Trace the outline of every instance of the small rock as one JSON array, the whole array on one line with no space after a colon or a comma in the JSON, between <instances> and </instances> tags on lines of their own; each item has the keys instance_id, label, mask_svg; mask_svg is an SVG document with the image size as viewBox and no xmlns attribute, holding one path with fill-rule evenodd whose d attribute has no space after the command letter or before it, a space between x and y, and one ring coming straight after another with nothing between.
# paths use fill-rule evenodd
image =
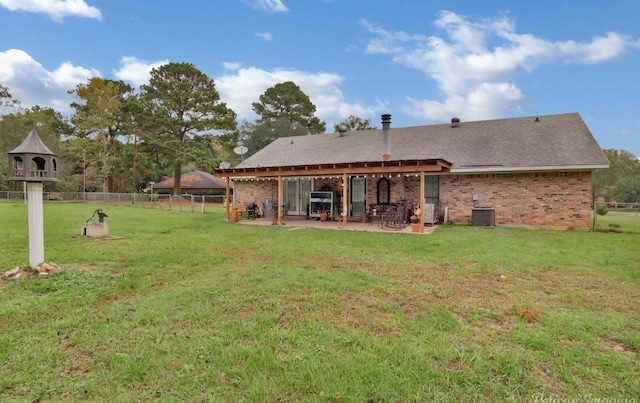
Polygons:
<instances>
[{"instance_id":1,"label":"small rock","mask_svg":"<svg viewBox=\"0 0 640 403\"><path fill-rule=\"evenodd\" d=\"M49 274L54 274L60 272L60 269L57 267L52 267L46 272Z\"/></svg>"},{"instance_id":2,"label":"small rock","mask_svg":"<svg viewBox=\"0 0 640 403\"><path fill-rule=\"evenodd\" d=\"M43 266L45 265L40 265L35 268L35 270L39 273L47 272L47 269Z\"/></svg>"},{"instance_id":3,"label":"small rock","mask_svg":"<svg viewBox=\"0 0 640 403\"><path fill-rule=\"evenodd\" d=\"M49 273L45 271L44 272L40 272L39 271L38 276L45 276L49 275Z\"/></svg>"},{"instance_id":4,"label":"small rock","mask_svg":"<svg viewBox=\"0 0 640 403\"><path fill-rule=\"evenodd\" d=\"M41 265L44 270L49 271L51 269L51 265L47 263L42 263Z\"/></svg>"},{"instance_id":5,"label":"small rock","mask_svg":"<svg viewBox=\"0 0 640 403\"><path fill-rule=\"evenodd\" d=\"M6 277L10 277L18 273L21 269L20 267L17 267L13 269L8 271L3 275Z\"/></svg>"},{"instance_id":6,"label":"small rock","mask_svg":"<svg viewBox=\"0 0 640 403\"><path fill-rule=\"evenodd\" d=\"M501 274L500 279L505 280L507 279L507 276L503 275L502 276Z\"/></svg>"}]
</instances>

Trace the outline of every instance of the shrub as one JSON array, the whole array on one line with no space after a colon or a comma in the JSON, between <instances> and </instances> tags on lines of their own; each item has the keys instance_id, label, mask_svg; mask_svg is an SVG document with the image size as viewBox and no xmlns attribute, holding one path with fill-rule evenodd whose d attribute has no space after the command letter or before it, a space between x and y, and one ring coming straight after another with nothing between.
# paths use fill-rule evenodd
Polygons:
<instances>
[{"instance_id":1,"label":"shrub","mask_svg":"<svg viewBox=\"0 0 640 403\"><path fill-rule=\"evenodd\" d=\"M606 204L598 204L597 207L597 214L603 216L607 214L608 212L608 208Z\"/></svg>"}]
</instances>

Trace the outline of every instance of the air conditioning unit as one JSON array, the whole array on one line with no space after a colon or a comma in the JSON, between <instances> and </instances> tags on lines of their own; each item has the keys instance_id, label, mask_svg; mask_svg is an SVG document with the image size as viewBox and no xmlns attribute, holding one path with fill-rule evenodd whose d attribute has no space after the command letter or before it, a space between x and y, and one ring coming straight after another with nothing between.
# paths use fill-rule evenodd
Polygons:
<instances>
[{"instance_id":1,"label":"air conditioning unit","mask_svg":"<svg viewBox=\"0 0 640 403\"><path fill-rule=\"evenodd\" d=\"M425 204L424 213L424 220L425 224L433 225L434 224L438 223L438 213L436 207L436 205L432 203L427 203Z\"/></svg>"},{"instance_id":2,"label":"air conditioning unit","mask_svg":"<svg viewBox=\"0 0 640 403\"><path fill-rule=\"evenodd\" d=\"M487 207L482 207L480 208L472 208L472 226L491 227L495 227L495 209Z\"/></svg>"}]
</instances>

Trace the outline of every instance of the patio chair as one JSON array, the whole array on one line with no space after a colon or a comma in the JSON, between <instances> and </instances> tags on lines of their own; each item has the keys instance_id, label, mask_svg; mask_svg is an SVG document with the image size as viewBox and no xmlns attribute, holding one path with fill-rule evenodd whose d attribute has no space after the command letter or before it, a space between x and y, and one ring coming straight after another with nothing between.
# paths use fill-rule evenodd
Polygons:
<instances>
[{"instance_id":1,"label":"patio chair","mask_svg":"<svg viewBox=\"0 0 640 403\"><path fill-rule=\"evenodd\" d=\"M256 209L257 211L257 206L256 204L252 202L245 205L245 209L247 217L247 219L256 219L257 215Z\"/></svg>"},{"instance_id":2,"label":"patio chair","mask_svg":"<svg viewBox=\"0 0 640 403\"><path fill-rule=\"evenodd\" d=\"M405 204L398 204L395 208L390 211L383 213L379 220L379 226L384 229L395 230L399 230L405 228L405 216L406 212L405 208Z\"/></svg>"}]
</instances>

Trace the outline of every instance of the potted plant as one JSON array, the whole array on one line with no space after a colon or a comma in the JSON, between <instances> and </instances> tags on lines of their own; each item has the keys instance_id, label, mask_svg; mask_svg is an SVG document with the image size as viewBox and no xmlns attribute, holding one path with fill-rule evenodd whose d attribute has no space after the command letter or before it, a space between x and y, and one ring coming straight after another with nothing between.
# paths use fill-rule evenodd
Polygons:
<instances>
[{"instance_id":1,"label":"potted plant","mask_svg":"<svg viewBox=\"0 0 640 403\"><path fill-rule=\"evenodd\" d=\"M325 210L321 211L320 216L320 220L323 221L327 221L328 215L328 214Z\"/></svg>"},{"instance_id":2,"label":"potted plant","mask_svg":"<svg viewBox=\"0 0 640 403\"><path fill-rule=\"evenodd\" d=\"M421 226L420 220L421 214L421 210L419 206L415 206L413 210L413 214L410 218L412 230L412 232L417 232L415 233L422 232L419 230L421 230L420 226Z\"/></svg>"},{"instance_id":3,"label":"potted plant","mask_svg":"<svg viewBox=\"0 0 640 403\"><path fill-rule=\"evenodd\" d=\"M324 197L320 197L318 206L320 207L319 211L318 211L320 218L321 221L326 221L328 217L328 214L326 210L325 209L324 202L325 204L325 199Z\"/></svg>"}]
</instances>

